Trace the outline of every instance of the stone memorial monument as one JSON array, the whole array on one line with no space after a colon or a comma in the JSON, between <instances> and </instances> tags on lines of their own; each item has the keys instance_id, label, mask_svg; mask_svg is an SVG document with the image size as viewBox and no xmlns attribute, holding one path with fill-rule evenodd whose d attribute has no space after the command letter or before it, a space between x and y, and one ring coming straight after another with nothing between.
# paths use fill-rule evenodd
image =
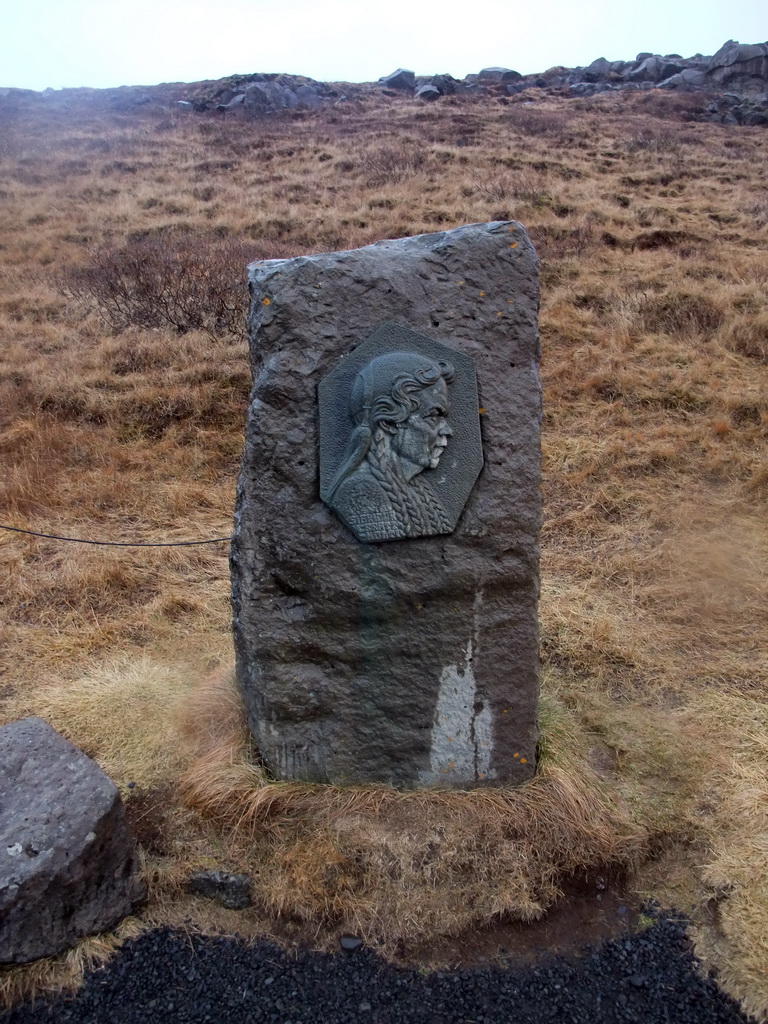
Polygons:
<instances>
[{"instance_id":1,"label":"stone memorial monument","mask_svg":"<svg viewBox=\"0 0 768 1024\"><path fill-rule=\"evenodd\" d=\"M539 464L540 415L537 258L521 224L496 222L366 246L360 250L260 262L250 266L251 311L249 325L253 385L238 492L231 560L237 672L258 754L275 778L344 784L382 783L405 787L519 784L533 775L537 740Z\"/></svg>"}]
</instances>

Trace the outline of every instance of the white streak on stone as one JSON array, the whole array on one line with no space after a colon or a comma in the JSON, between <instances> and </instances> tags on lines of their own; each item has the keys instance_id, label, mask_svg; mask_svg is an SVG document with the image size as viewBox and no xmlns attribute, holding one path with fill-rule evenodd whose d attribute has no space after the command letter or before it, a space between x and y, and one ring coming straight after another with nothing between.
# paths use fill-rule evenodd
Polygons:
<instances>
[{"instance_id":1,"label":"white streak on stone","mask_svg":"<svg viewBox=\"0 0 768 1024\"><path fill-rule=\"evenodd\" d=\"M477 592L474 609L473 635L468 641L463 665L447 665L441 673L440 684L432 731L429 769L420 773L421 784L449 784L474 783L480 779L493 779L497 773L490 768L493 747L492 732L492 710L486 701L476 710L477 690L473 667L473 655L479 630L479 616L482 603L482 592Z\"/></svg>"}]
</instances>

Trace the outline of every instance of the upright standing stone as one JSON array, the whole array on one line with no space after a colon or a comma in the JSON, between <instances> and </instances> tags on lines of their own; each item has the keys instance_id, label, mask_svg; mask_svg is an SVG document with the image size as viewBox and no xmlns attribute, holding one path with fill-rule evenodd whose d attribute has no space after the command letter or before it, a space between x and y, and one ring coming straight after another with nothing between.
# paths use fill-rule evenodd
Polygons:
<instances>
[{"instance_id":1,"label":"upright standing stone","mask_svg":"<svg viewBox=\"0 0 768 1024\"><path fill-rule=\"evenodd\" d=\"M521 224L499 221L367 246L363 249L252 264L250 338L253 384L238 495L231 559L237 671L257 749L276 778L338 783L387 783L404 787L522 783L534 773L538 684L538 574L540 409L537 257Z\"/></svg>"}]
</instances>

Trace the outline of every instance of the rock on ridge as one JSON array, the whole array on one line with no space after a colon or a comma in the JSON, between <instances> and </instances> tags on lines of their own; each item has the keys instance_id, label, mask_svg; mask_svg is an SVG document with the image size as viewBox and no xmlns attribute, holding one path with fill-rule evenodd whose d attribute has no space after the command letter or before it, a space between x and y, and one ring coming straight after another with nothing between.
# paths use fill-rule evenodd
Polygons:
<instances>
[{"instance_id":1,"label":"rock on ridge","mask_svg":"<svg viewBox=\"0 0 768 1024\"><path fill-rule=\"evenodd\" d=\"M729 39L711 58L698 54L685 58L677 54L663 55L639 52L634 61L609 60L601 56L585 67L568 68L555 67L540 73L525 75L504 67L488 67L461 80L453 79L450 75L418 76L402 69L380 80L380 84L410 93L416 98L434 100L446 95L461 93L497 94L511 96L529 89L558 89L571 96L587 96L620 89L647 90L657 88L714 94L728 92L736 96L740 103L726 103L726 109L702 108L702 118L732 124L768 124L768 43L744 44Z\"/></svg>"}]
</instances>

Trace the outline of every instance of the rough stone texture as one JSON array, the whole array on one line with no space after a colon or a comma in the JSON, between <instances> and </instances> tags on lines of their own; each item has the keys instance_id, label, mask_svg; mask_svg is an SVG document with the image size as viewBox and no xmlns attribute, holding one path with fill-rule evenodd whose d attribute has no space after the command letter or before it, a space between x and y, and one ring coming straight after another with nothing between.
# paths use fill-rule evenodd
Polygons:
<instances>
[{"instance_id":1,"label":"rough stone texture","mask_svg":"<svg viewBox=\"0 0 768 1024\"><path fill-rule=\"evenodd\" d=\"M427 84L422 86L415 91L415 98L426 101L438 100L442 94L436 86L431 84Z\"/></svg>"},{"instance_id":2,"label":"rough stone texture","mask_svg":"<svg viewBox=\"0 0 768 1024\"><path fill-rule=\"evenodd\" d=\"M708 87L712 89L735 88L741 93L751 94L764 92L768 83L768 43L750 44L742 44L729 39L709 61L706 68L706 79Z\"/></svg>"},{"instance_id":3,"label":"rough stone texture","mask_svg":"<svg viewBox=\"0 0 768 1024\"><path fill-rule=\"evenodd\" d=\"M244 106L246 111L253 116L272 113L287 109L295 109L298 105L297 95L288 86L276 81L255 82L245 89L244 98Z\"/></svg>"},{"instance_id":4,"label":"rough stone texture","mask_svg":"<svg viewBox=\"0 0 768 1024\"><path fill-rule=\"evenodd\" d=\"M144 894L136 873L137 864L133 839L128 829L118 789L93 761L39 718L30 717L0 728L0 963L21 963L57 953L73 945L82 936L106 930L118 922Z\"/></svg>"},{"instance_id":5,"label":"rough stone texture","mask_svg":"<svg viewBox=\"0 0 768 1024\"><path fill-rule=\"evenodd\" d=\"M683 71L685 67L678 61L673 61L657 56L652 56L645 59L626 74L627 80L636 82L647 81L657 83Z\"/></svg>"},{"instance_id":6,"label":"rough stone texture","mask_svg":"<svg viewBox=\"0 0 768 1024\"><path fill-rule=\"evenodd\" d=\"M708 71L720 67L726 67L740 63L746 63L768 57L768 43L748 44L742 44L733 40L728 40L710 59L707 66Z\"/></svg>"},{"instance_id":7,"label":"rough stone texture","mask_svg":"<svg viewBox=\"0 0 768 1024\"><path fill-rule=\"evenodd\" d=\"M433 76L428 84L433 85L443 95L452 95L464 91L464 83L455 79L450 74L438 74Z\"/></svg>"},{"instance_id":8,"label":"rough stone texture","mask_svg":"<svg viewBox=\"0 0 768 1024\"><path fill-rule=\"evenodd\" d=\"M600 57L591 63L588 67L584 69L583 78L584 82L596 82L605 80L612 69L612 64L605 57Z\"/></svg>"},{"instance_id":9,"label":"rough stone texture","mask_svg":"<svg viewBox=\"0 0 768 1024\"><path fill-rule=\"evenodd\" d=\"M320 109L323 105L323 101L317 90L309 85L306 84L296 87L295 94L299 108L314 110Z\"/></svg>"},{"instance_id":10,"label":"rough stone texture","mask_svg":"<svg viewBox=\"0 0 768 1024\"><path fill-rule=\"evenodd\" d=\"M416 80L414 72L409 70L400 68L388 75L381 78L379 82L386 87L408 91L414 90Z\"/></svg>"},{"instance_id":11,"label":"rough stone texture","mask_svg":"<svg viewBox=\"0 0 768 1024\"><path fill-rule=\"evenodd\" d=\"M188 879L186 887L188 892L214 900L227 909L244 909L252 905L250 892L251 888L251 880L248 875L227 873L222 871L198 871Z\"/></svg>"},{"instance_id":12,"label":"rough stone texture","mask_svg":"<svg viewBox=\"0 0 768 1024\"><path fill-rule=\"evenodd\" d=\"M540 392L538 374L538 260L523 227L513 222L499 222L367 246L360 250L257 263L250 268L252 388L232 547L233 607L238 674L257 748L275 776L343 784L382 782L404 787L426 785L467 786L524 781L533 774L536 739ZM378 327L392 320L472 358L478 375L485 465L452 535L368 544L360 543L319 499L317 385Z\"/></svg>"},{"instance_id":13,"label":"rough stone texture","mask_svg":"<svg viewBox=\"0 0 768 1024\"><path fill-rule=\"evenodd\" d=\"M706 87L706 77L703 71L693 68L687 68L681 72L672 75L659 83L659 87L664 88L673 89L692 90Z\"/></svg>"},{"instance_id":14,"label":"rough stone texture","mask_svg":"<svg viewBox=\"0 0 768 1024\"><path fill-rule=\"evenodd\" d=\"M511 69L500 67L489 67L481 70L478 74L478 79L482 82L491 82L505 84L519 80L523 76L518 72Z\"/></svg>"}]
</instances>

